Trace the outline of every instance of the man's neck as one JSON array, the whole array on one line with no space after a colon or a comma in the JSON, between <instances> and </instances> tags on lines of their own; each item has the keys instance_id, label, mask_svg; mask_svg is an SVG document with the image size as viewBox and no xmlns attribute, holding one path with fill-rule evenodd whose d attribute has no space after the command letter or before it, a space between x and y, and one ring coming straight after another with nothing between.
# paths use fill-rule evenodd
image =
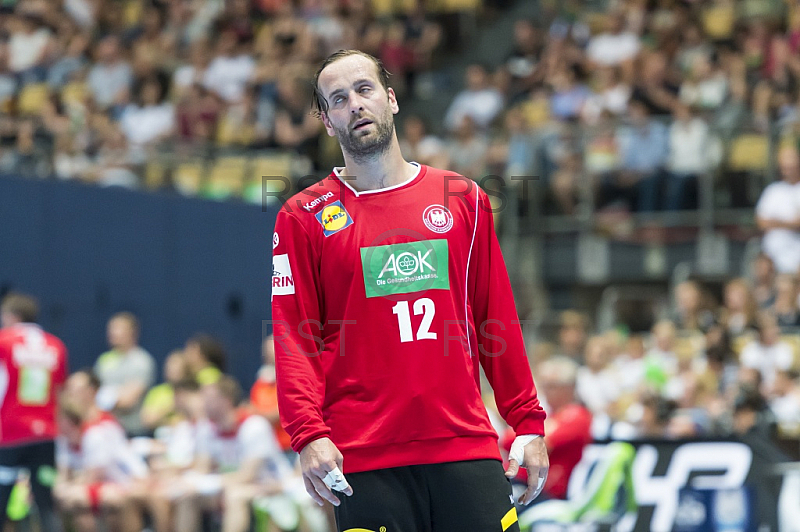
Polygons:
<instances>
[{"instance_id":1,"label":"man's neck","mask_svg":"<svg viewBox=\"0 0 800 532\"><path fill-rule=\"evenodd\" d=\"M418 168L408 162L403 158L399 148L399 144L395 138L389 149L368 159L357 161L345 151L344 156L346 166L339 175L353 188L359 192L386 188L398 185L408 180L416 174Z\"/></svg>"}]
</instances>

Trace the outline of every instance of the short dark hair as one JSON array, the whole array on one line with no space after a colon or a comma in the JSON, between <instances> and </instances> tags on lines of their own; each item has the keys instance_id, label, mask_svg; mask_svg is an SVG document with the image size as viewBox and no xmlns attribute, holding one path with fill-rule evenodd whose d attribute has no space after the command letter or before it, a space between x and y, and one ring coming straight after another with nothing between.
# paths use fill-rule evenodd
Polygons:
<instances>
[{"instance_id":1,"label":"short dark hair","mask_svg":"<svg viewBox=\"0 0 800 532\"><path fill-rule=\"evenodd\" d=\"M190 338L187 343L191 343L196 345L205 360L221 371L225 371L226 361L226 354L223 345L213 337L207 334L199 333Z\"/></svg>"},{"instance_id":2,"label":"short dark hair","mask_svg":"<svg viewBox=\"0 0 800 532\"><path fill-rule=\"evenodd\" d=\"M38 320L39 308L37 301L31 296L25 294L12 292L5 297L0 305L0 310L11 314L18 318L21 322L28 323L34 323Z\"/></svg>"},{"instance_id":3,"label":"short dark hair","mask_svg":"<svg viewBox=\"0 0 800 532\"><path fill-rule=\"evenodd\" d=\"M128 311L123 311L115 314L111 317L109 321L120 319L127 321L129 325L137 336L140 331L140 326L138 318L132 313Z\"/></svg>"},{"instance_id":4,"label":"short dark hair","mask_svg":"<svg viewBox=\"0 0 800 532\"><path fill-rule=\"evenodd\" d=\"M328 56L322 63L315 74L313 82L313 92L312 111L313 115L319 118L328 111L328 103L319 86L319 78L323 70L328 66L338 60L349 56L360 55L370 60L375 64L380 82L383 87L388 90L390 73L379 59L367 53L354 49L347 50L342 49Z\"/></svg>"},{"instance_id":5,"label":"short dark hair","mask_svg":"<svg viewBox=\"0 0 800 532\"><path fill-rule=\"evenodd\" d=\"M102 384L101 380L97 375L92 368L88 367L79 370L72 374L72 377L81 374L85 375L87 379L89 386L95 391L99 390Z\"/></svg>"},{"instance_id":6,"label":"short dark hair","mask_svg":"<svg viewBox=\"0 0 800 532\"><path fill-rule=\"evenodd\" d=\"M243 395L242 389L238 382L232 377L227 375L223 375L214 383L209 385L217 388L222 396L230 400L234 407L238 406L242 399Z\"/></svg>"}]
</instances>

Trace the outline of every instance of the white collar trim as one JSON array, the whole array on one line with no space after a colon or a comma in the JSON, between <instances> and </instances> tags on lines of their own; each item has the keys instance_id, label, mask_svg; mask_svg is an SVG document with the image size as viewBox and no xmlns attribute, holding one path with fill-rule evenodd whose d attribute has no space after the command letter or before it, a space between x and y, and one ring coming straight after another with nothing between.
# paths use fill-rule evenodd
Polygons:
<instances>
[{"instance_id":1,"label":"white collar trim","mask_svg":"<svg viewBox=\"0 0 800 532\"><path fill-rule=\"evenodd\" d=\"M344 167L334 167L333 170L334 175L349 189L353 192L356 197L366 194L371 194L389 191L406 185L414 181L419 175L421 171L421 165L418 163L413 161L409 163L417 166L417 172L407 180L401 183L388 187L371 190L357 191L351 186L348 180L342 179L340 172L344 170Z\"/></svg>"}]
</instances>

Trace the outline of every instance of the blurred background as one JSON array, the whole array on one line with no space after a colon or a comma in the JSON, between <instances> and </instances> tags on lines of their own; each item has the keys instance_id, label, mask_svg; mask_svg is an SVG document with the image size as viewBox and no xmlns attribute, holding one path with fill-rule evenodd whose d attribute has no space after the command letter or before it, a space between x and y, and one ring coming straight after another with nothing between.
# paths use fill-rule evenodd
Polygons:
<instances>
[{"instance_id":1,"label":"blurred background","mask_svg":"<svg viewBox=\"0 0 800 532\"><path fill-rule=\"evenodd\" d=\"M562 406L577 405L589 414L585 426L549 439L550 449L570 447L556 480L545 490L556 503L529 511L528 528L562 530L566 521L622 530L800 530L800 262L800 1L783 0L1 0L0 19L0 295L23 291L39 299L43 327L63 339L70 353L70 369L97 366L100 353L120 348L111 337L109 320L120 312L153 363L136 403L140 409L147 388L169 377L161 368L171 351L193 360L184 368L192 380L210 365L233 376L246 392L266 385L263 405L252 395L248 405L275 421L269 354L269 238L281 199L311 184L342 162L340 149L310 112L313 74L322 58L339 49L358 48L383 60L401 105L395 122L405 158L463 173L491 192L498 233L509 270L537 384L553 420ZM150 436L171 418L162 414L128 434ZM619 496L598 504L599 485ZM514 436L496 419L503 446Z\"/></svg>"}]
</instances>

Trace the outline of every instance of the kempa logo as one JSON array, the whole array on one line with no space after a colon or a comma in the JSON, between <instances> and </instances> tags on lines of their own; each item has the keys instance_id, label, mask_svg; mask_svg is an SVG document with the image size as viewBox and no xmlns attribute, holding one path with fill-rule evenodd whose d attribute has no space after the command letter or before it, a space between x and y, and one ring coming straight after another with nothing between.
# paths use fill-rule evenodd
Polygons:
<instances>
[{"instance_id":1,"label":"kempa logo","mask_svg":"<svg viewBox=\"0 0 800 532\"><path fill-rule=\"evenodd\" d=\"M448 260L448 244L446 239L439 239L361 248L362 266L367 297L379 297L394 294L410 293L433 289L449 289Z\"/></svg>"},{"instance_id":2,"label":"kempa logo","mask_svg":"<svg viewBox=\"0 0 800 532\"><path fill-rule=\"evenodd\" d=\"M319 205L332 198L334 194L332 192L328 192L313 200L303 205L304 208L309 212Z\"/></svg>"}]
</instances>

